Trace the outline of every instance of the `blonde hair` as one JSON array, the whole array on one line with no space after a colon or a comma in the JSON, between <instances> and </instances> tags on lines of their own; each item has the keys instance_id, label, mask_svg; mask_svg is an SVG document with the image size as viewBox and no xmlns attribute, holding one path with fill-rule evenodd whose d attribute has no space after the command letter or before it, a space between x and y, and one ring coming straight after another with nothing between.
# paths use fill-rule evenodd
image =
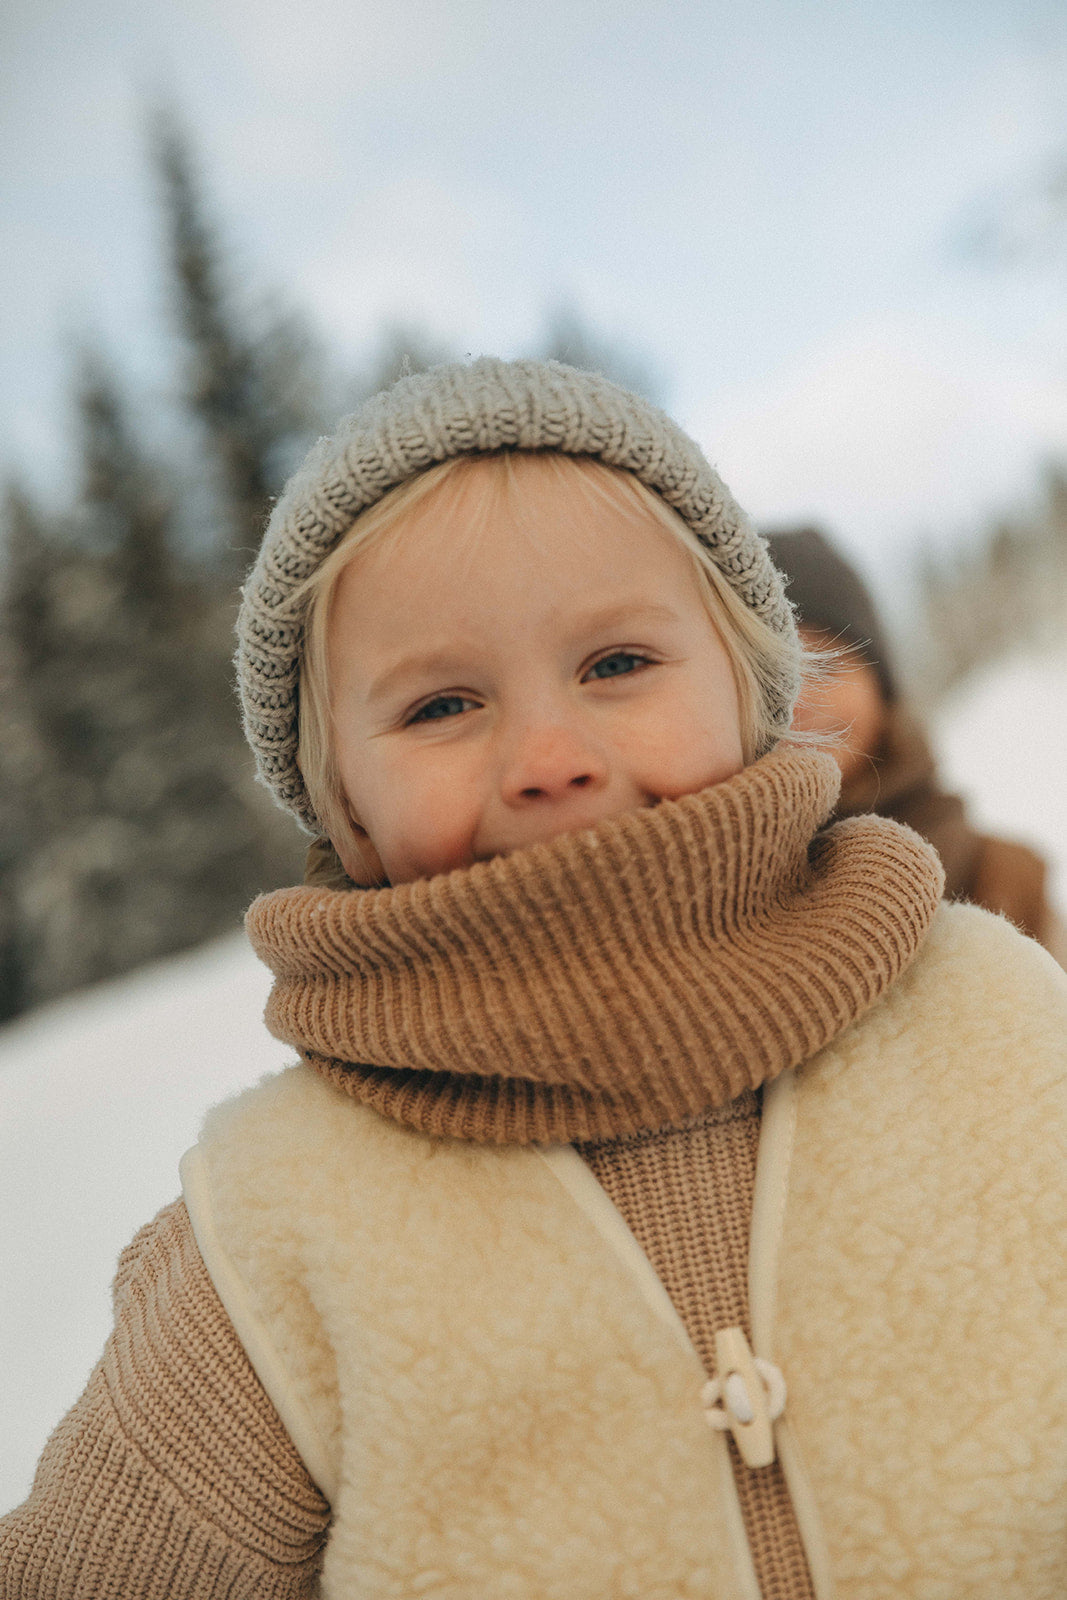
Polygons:
<instances>
[{"instance_id":1,"label":"blonde hair","mask_svg":"<svg viewBox=\"0 0 1067 1600\"><path fill-rule=\"evenodd\" d=\"M359 515L294 598L306 610L300 659L298 764L315 812L330 838L359 850L335 760L329 673L328 632L332 603L340 577L359 553L399 533L407 514L450 479L479 463L489 463L497 469L482 476L484 495L479 511L486 516L514 487L514 450L452 457L396 487ZM609 466L595 457L530 451L579 491L631 519L649 514L678 540L691 558L706 610L729 656L737 692L743 758L746 765L772 749L780 734L769 713L767 686L781 681L784 659L795 655L799 647L792 637L783 637L746 605L722 574L713 557L681 517L660 496L631 473Z\"/></svg>"}]
</instances>

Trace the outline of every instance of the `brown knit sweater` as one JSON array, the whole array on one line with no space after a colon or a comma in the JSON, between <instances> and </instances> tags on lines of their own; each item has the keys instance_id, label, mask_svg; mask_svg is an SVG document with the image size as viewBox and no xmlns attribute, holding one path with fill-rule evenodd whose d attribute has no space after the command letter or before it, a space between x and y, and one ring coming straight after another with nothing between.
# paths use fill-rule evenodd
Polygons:
<instances>
[{"instance_id":1,"label":"brown knit sweater","mask_svg":"<svg viewBox=\"0 0 1067 1600\"><path fill-rule=\"evenodd\" d=\"M177 1201L139 1232L121 1256L114 1291L115 1327L84 1393L52 1435L39 1463L32 1491L25 1504L0 1521L0 1595L5 1600L250 1600L304 1600L315 1591L330 1509L311 1480L252 1369L202 1264L184 1204Z\"/></svg>"},{"instance_id":2,"label":"brown knit sweater","mask_svg":"<svg viewBox=\"0 0 1067 1600\"><path fill-rule=\"evenodd\" d=\"M726 1105L681 1127L577 1146L637 1238L672 1299L709 1375L715 1373L715 1332L737 1326L751 1337L747 1268L760 1122L759 1094L747 1090ZM758 1469L747 1468L731 1438L729 1445L735 1482L763 1600L811 1600L813 1593L806 1558L780 1461Z\"/></svg>"},{"instance_id":3,"label":"brown knit sweater","mask_svg":"<svg viewBox=\"0 0 1067 1600\"><path fill-rule=\"evenodd\" d=\"M249 915L251 936L277 975L268 1018L335 1086L428 1133L488 1140L575 1140L656 1267L710 1372L716 1327L747 1324L747 1237L758 1130L757 1086L813 1053L870 1006L914 957L941 892L933 855L914 836L879 821L850 822L816 837L836 795L836 766L822 754L781 750L722 786L430 882L357 894L298 888L261 899ZM175 1206L136 1239L119 1275L116 1330L88 1390L49 1443L29 1502L0 1524L0 1596L73 1596L311 1595L329 1515L251 1371L195 1251L183 1206ZM760 1580L767 1600L799 1600L812 1592L783 1482L774 1467L750 1472L735 1457L735 1474Z\"/></svg>"}]
</instances>

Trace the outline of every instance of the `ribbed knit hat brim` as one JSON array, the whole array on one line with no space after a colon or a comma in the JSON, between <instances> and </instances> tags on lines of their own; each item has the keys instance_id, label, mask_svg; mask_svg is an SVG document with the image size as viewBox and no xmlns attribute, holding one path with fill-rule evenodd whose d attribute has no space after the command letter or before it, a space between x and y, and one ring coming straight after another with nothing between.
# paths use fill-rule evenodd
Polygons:
<instances>
[{"instance_id":1,"label":"ribbed knit hat brim","mask_svg":"<svg viewBox=\"0 0 1067 1600\"><path fill-rule=\"evenodd\" d=\"M308 831L322 832L296 763L298 740L298 688L304 617L297 593L361 513L398 485L450 457L496 450L547 450L592 457L630 472L660 494L692 529L743 602L785 639L797 640L792 612L763 540L695 443L657 407L600 376L555 362L480 360L409 376L371 399L313 447L277 502L243 593L237 626L236 668L245 729L262 780ZM772 725L786 731L799 685L799 648L786 656L779 679L766 687Z\"/></svg>"}]
</instances>

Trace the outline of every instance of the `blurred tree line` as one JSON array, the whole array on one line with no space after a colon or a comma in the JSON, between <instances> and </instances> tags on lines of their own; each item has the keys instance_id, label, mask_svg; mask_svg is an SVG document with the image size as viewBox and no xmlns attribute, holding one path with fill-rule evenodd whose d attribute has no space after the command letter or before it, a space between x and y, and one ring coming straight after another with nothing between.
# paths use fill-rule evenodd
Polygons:
<instances>
[{"instance_id":1,"label":"blurred tree line","mask_svg":"<svg viewBox=\"0 0 1067 1600\"><path fill-rule=\"evenodd\" d=\"M908 688L921 705L930 708L981 669L1019 648L1062 648L1067 638L1067 471L1061 461L1047 461L1031 504L994 518L971 539L940 555L928 550L914 575L915 604L905 640ZM960 217L953 242L954 254L981 270L1053 273L1061 314L1060 340L1067 336L1067 326L1062 326L1062 286L1067 263L1067 154L1059 147L1037 168L976 198Z\"/></svg>"},{"instance_id":2,"label":"blurred tree line","mask_svg":"<svg viewBox=\"0 0 1067 1600\"><path fill-rule=\"evenodd\" d=\"M908 690L921 709L928 711L978 671L1020 648L1061 648L1067 639L1067 473L1060 464L1049 462L1032 506L994 519L976 538L946 554L925 553L914 576L915 604L902 655Z\"/></svg>"},{"instance_id":3,"label":"blurred tree line","mask_svg":"<svg viewBox=\"0 0 1067 1600\"><path fill-rule=\"evenodd\" d=\"M72 391L80 480L70 509L46 513L21 484L10 482L4 495L0 651L0 1021L62 994L236 928L253 894L300 877L304 847L292 822L254 781L231 684L232 633L239 583L253 558L271 503L309 443L345 410L397 377L457 354L418 329L386 328L356 374L333 375L308 325L291 310L238 293L226 248L210 216L189 137L171 110L152 118L150 145L164 224L164 269L182 361L168 447L148 446L144 422L107 353L88 343L78 353ZM652 373L628 351L599 339L563 305L550 314L540 347L530 353L608 372L633 388L655 389Z\"/></svg>"}]
</instances>

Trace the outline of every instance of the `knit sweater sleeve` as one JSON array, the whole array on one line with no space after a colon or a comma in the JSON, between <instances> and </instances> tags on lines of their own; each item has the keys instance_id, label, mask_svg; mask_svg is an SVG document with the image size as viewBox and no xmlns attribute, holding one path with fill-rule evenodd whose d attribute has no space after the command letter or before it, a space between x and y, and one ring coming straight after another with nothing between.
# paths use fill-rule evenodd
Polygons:
<instances>
[{"instance_id":1,"label":"knit sweater sleeve","mask_svg":"<svg viewBox=\"0 0 1067 1600\"><path fill-rule=\"evenodd\" d=\"M315 1594L330 1513L254 1373L200 1258L183 1201L176 1201L142 1229L121 1256L115 1284L115 1327L84 1393L47 1442L27 1501L0 1521L0 1600L245 1600L302 1600Z\"/></svg>"}]
</instances>

